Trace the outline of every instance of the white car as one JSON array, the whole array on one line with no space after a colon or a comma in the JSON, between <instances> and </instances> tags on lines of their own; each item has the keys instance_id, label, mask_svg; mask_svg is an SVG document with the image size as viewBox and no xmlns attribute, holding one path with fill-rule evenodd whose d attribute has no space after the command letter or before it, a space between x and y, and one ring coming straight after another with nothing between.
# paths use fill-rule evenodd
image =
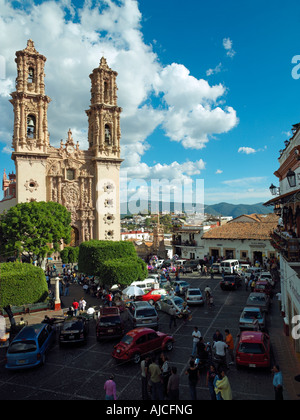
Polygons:
<instances>
[{"instance_id":1,"label":"white car","mask_svg":"<svg viewBox=\"0 0 300 420\"><path fill-rule=\"evenodd\" d=\"M248 278L249 280L253 272L254 276L259 276L261 274L262 270L261 268L257 267L252 267L248 268L244 273L243 271L243 276Z\"/></svg>"},{"instance_id":2,"label":"white car","mask_svg":"<svg viewBox=\"0 0 300 420\"><path fill-rule=\"evenodd\" d=\"M271 274L269 273L271 272L261 272L260 277L259 275L259 280L264 281L268 281L273 287L274 285L274 281Z\"/></svg>"},{"instance_id":3,"label":"white car","mask_svg":"<svg viewBox=\"0 0 300 420\"><path fill-rule=\"evenodd\" d=\"M201 288L188 288L186 292L186 302L190 305L194 304L203 305L204 303L204 301L202 293L200 289Z\"/></svg>"},{"instance_id":4,"label":"white car","mask_svg":"<svg viewBox=\"0 0 300 420\"><path fill-rule=\"evenodd\" d=\"M172 297L168 296L166 296L162 298L155 304L156 309L160 310L169 314L170 314L170 310L173 306L174 307L176 311L176 315L179 316L184 308L184 300L181 298L176 296ZM185 309L189 312L189 309L187 305Z\"/></svg>"}]
</instances>

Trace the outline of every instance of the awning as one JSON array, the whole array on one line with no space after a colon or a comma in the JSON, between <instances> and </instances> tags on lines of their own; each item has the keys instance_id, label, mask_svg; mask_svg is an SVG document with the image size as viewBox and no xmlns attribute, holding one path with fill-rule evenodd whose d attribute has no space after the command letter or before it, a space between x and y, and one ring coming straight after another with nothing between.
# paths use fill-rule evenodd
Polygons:
<instances>
[{"instance_id":1,"label":"awning","mask_svg":"<svg viewBox=\"0 0 300 420\"><path fill-rule=\"evenodd\" d=\"M294 190L288 193L274 197L274 198L263 204L264 206L268 206L276 204L283 204L290 201L290 198L292 198L297 195L300 191L300 189L296 190ZM300 198L299 196L299 200L300 202Z\"/></svg>"}]
</instances>

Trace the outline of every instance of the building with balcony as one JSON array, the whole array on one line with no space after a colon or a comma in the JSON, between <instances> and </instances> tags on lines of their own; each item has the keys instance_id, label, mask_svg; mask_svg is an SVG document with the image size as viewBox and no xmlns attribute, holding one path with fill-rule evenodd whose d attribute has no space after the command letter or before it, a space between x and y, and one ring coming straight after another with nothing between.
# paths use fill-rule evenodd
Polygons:
<instances>
[{"instance_id":1,"label":"building with balcony","mask_svg":"<svg viewBox=\"0 0 300 420\"><path fill-rule=\"evenodd\" d=\"M295 124L292 128L293 135L290 139L285 141L284 148L280 150L279 163L279 167L274 174L278 177L279 187L271 185L270 190L274 197L264 204L267 206L273 206L275 214L279 217L278 225L274 230L271 235L272 246L280 253L281 294L282 304L282 313L284 317L284 323L286 334L295 326L293 322L293 317L300 314L300 124ZM297 353L300 353L300 345L299 340L293 340L293 344Z\"/></svg>"}]
</instances>

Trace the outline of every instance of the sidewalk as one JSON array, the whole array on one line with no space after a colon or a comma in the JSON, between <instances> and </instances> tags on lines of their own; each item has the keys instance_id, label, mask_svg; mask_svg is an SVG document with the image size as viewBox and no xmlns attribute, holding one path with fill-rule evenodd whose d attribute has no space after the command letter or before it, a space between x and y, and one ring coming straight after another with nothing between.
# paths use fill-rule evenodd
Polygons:
<instances>
[{"instance_id":1,"label":"sidewalk","mask_svg":"<svg viewBox=\"0 0 300 420\"><path fill-rule=\"evenodd\" d=\"M300 383L295 381L294 377L300 374L300 363L294 350L291 337L289 337L284 334L283 319L280 313L278 302L274 299L271 317L271 324L269 328L269 331L271 343L274 354L275 363L278 364L282 372L284 388L284 399L291 400L299 400L300 392Z\"/></svg>"}]
</instances>

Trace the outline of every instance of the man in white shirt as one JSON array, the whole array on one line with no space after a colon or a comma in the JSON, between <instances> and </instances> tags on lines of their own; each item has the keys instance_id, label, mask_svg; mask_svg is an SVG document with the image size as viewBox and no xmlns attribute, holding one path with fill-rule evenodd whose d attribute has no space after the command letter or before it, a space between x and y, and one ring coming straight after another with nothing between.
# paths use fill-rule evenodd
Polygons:
<instances>
[{"instance_id":1,"label":"man in white shirt","mask_svg":"<svg viewBox=\"0 0 300 420\"><path fill-rule=\"evenodd\" d=\"M197 349L197 345L201 337L201 333L200 332L198 329L198 327L194 327L194 330L192 334L193 342L192 357L194 357L196 353Z\"/></svg>"},{"instance_id":2,"label":"man in white shirt","mask_svg":"<svg viewBox=\"0 0 300 420\"><path fill-rule=\"evenodd\" d=\"M218 342L214 342L213 348L215 351L216 356L220 361L220 362L226 366L227 366L226 357L226 349L228 348L227 344L223 341L216 341Z\"/></svg>"}]
</instances>

